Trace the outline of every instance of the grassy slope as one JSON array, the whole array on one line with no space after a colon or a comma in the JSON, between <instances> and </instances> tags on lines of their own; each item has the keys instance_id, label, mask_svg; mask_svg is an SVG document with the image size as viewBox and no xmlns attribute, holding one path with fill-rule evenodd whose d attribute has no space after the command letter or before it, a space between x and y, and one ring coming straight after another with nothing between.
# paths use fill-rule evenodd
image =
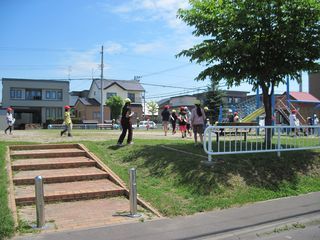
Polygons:
<instances>
[{"instance_id":1,"label":"grassy slope","mask_svg":"<svg viewBox=\"0 0 320 240\"><path fill-rule=\"evenodd\" d=\"M8 207L7 186L7 178L5 156L5 150L6 152L5 144L1 143L0 144L0 157L1 155L0 162L0 239L2 239L5 237L9 237L13 234L14 230L14 223L10 209Z\"/></svg>"},{"instance_id":2,"label":"grassy slope","mask_svg":"<svg viewBox=\"0 0 320 240\"><path fill-rule=\"evenodd\" d=\"M203 149L194 147L192 142L153 140L138 140L134 146L119 148L112 146L113 142L85 143L89 148L104 161L124 180L128 182L128 168L137 167L138 192L155 207L167 216L184 215L219 208L223 208L246 203L316 191L320 191L320 167L319 154L313 151L297 151L289 153L282 153L282 157L278 159L275 153L250 155L236 155L219 157L223 162L212 167L203 165L200 158L191 155L187 155L164 149L159 145L167 145L171 147L203 155Z\"/></svg>"}]
</instances>

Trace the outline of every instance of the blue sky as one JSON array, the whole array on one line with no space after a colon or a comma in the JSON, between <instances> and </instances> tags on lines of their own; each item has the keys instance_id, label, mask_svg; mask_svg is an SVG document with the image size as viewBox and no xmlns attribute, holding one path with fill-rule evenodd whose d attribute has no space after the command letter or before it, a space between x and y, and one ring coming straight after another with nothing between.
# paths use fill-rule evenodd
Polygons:
<instances>
[{"instance_id":1,"label":"blue sky","mask_svg":"<svg viewBox=\"0 0 320 240\"><path fill-rule=\"evenodd\" d=\"M158 84L189 88L200 88L209 83L193 81L202 68L196 64L192 64L185 58L174 58L178 52L200 42L191 33L192 29L176 18L177 9L188 7L188 0L27 0L0 0L0 78L6 77L13 78L67 79L69 75L71 79L83 78L100 77L100 53L101 45L105 45L104 59L105 63L104 76L110 79L129 80L136 76L142 76L141 83ZM144 85L147 99L159 99L171 95L186 93L191 90L175 88L155 87ZM91 81L87 80L72 81L70 86L71 90L83 90L89 88ZM303 77L304 92L308 90L306 73ZM246 85L232 89L249 91L251 87ZM292 91L298 91L298 85L292 81L291 86ZM280 86L277 92L285 91L285 86Z\"/></svg>"}]
</instances>

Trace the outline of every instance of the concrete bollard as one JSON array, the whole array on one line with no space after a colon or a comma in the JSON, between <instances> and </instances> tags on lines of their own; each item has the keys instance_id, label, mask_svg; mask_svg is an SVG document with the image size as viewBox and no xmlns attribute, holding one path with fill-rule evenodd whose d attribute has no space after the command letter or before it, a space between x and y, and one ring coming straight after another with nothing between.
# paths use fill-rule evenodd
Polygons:
<instances>
[{"instance_id":1,"label":"concrete bollard","mask_svg":"<svg viewBox=\"0 0 320 240\"><path fill-rule=\"evenodd\" d=\"M44 193L43 184L43 180L42 176L39 176L35 177L35 194L36 208L37 224L37 228L42 228L45 224L45 218L44 199Z\"/></svg>"}]
</instances>

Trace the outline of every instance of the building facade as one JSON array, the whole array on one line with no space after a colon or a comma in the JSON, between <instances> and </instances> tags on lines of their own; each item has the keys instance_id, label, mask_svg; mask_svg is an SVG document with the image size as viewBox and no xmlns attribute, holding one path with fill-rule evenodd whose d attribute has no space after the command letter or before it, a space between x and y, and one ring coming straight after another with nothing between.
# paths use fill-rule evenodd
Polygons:
<instances>
[{"instance_id":1,"label":"building facade","mask_svg":"<svg viewBox=\"0 0 320 240\"><path fill-rule=\"evenodd\" d=\"M320 72L318 73L309 73L309 93L311 94L318 99L320 99Z\"/></svg>"},{"instance_id":2,"label":"building facade","mask_svg":"<svg viewBox=\"0 0 320 240\"><path fill-rule=\"evenodd\" d=\"M62 119L63 117L64 106L69 104L69 82L67 81L42 80L7 78L3 78L2 81L3 88L2 89L2 105L4 108L13 107L14 111L14 116L16 120L15 127L22 128L26 124L37 124L42 125L48 120Z\"/></svg>"}]
</instances>

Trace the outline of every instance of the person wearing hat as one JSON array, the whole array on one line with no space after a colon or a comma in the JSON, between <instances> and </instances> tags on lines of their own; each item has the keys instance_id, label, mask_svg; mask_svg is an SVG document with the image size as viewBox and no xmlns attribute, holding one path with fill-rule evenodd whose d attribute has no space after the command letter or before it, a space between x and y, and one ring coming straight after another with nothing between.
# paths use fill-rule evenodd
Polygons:
<instances>
[{"instance_id":1,"label":"person wearing hat","mask_svg":"<svg viewBox=\"0 0 320 240\"><path fill-rule=\"evenodd\" d=\"M184 107L180 107L180 110L179 115L177 119L178 119L179 127L179 129L182 135L182 138L185 138L186 137L187 125L188 120L187 118L187 114Z\"/></svg>"},{"instance_id":2,"label":"person wearing hat","mask_svg":"<svg viewBox=\"0 0 320 240\"><path fill-rule=\"evenodd\" d=\"M122 132L118 140L117 145L118 146L123 146L123 142L127 132L128 131L127 145L128 144L133 144L132 140L133 136L133 134L131 118L133 116L134 112L132 112L130 107L131 101L128 97L124 101L125 103L122 109L121 120Z\"/></svg>"},{"instance_id":3,"label":"person wearing hat","mask_svg":"<svg viewBox=\"0 0 320 240\"><path fill-rule=\"evenodd\" d=\"M68 132L68 137L72 137L71 133L72 127L72 122L70 114L70 109L72 108L68 105L67 105L63 108L65 109L64 118L64 130L61 131L60 136L63 136L65 132L69 131Z\"/></svg>"},{"instance_id":4,"label":"person wearing hat","mask_svg":"<svg viewBox=\"0 0 320 240\"><path fill-rule=\"evenodd\" d=\"M188 133L190 137L192 136L191 129L191 120L190 122L191 113L186 105L184 108L186 113L187 119L187 123L186 128Z\"/></svg>"},{"instance_id":5,"label":"person wearing hat","mask_svg":"<svg viewBox=\"0 0 320 240\"><path fill-rule=\"evenodd\" d=\"M170 118L169 105L166 105L165 104L164 109L161 114L162 118L163 129L164 131L164 135L167 136L168 126L169 120Z\"/></svg>"},{"instance_id":6,"label":"person wearing hat","mask_svg":"<svg viewBox=\"0 0 320 240\"><path fill-rule=\"evenodd\" d=\"M6 135L7 133L8 129L11 135L12 133L12 127L15 121L15 118L13 116L13 110L10 106L9 108L8 106L6 116L6 121L8 125L9 126L5 129L4 133L5 132Z\"/></svg>"},{"instance_id":7,"label":"person wearing hat","mask_svg":"<svg viewBox=\"0 0 320 240\"><path fill-rule=\"evenodd\" d=\"M170 121L172 126L172 134L174 135L176 132L176 124L177 118L176 111L177 110L173 109L170 117Z\"/></svg>"},{"instance_id":8,"label":"person wearing hat","mask_svg":"<svg viewBox=\"0 0 320 240\"><path fill-rule=\"evenodd\" d=\"M199 135L201 144L203 144L203 140L204 124L206 117L204 110L200 107L200 101L198 100L196 100L195 105L196 107L192 109L191 114L190 121L192 125L192 128L194 133L194 137L195 145L199 144L198 143L197 138L198 133Z\"/></svg>"},{"instance_id":9,"label":"person wearing hat","mask_svg":"<svg viewBox=\"0 0 320 240\"><path fill-rule=\"evenodd\" d=\"M238 112L234 112L234 115L233 122L239 122L240 120L239 115L238 117Z\"/></svg>"}]
</instances>

